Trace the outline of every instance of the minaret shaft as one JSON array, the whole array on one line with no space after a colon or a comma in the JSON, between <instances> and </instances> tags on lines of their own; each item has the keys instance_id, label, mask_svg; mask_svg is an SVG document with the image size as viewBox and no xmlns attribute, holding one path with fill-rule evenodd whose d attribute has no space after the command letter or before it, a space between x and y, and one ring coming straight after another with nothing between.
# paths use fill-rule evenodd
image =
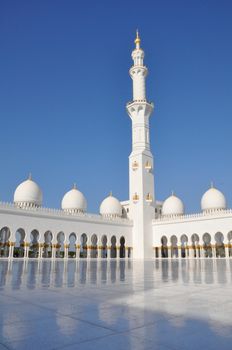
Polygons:
<instances>
[{"instance_id":1,"label":"minaret shaft","mask_svg":"<svg viewBox=\"0 0 232 350\"><path fill-rule=\"evenodd\" d=\"M127 104L127 110L132 122L132 151L129 158L129 179L130 203L131 217L134 223L133 234L133 254L134 258L151 258L153 253L152 248L152 221L155 212L154 205L155 201L153 168L154 168L152 152L150 150L149 119L153 109L153 105L146 100L146 93L145 82L147 74L147 69L143 64L144 52L140 47L140 39L137 32L137 37L135 41L136 47L132 54L132 58L134 63L129 72L133 82L133 101Z\"/></svg>"}]
</instances>

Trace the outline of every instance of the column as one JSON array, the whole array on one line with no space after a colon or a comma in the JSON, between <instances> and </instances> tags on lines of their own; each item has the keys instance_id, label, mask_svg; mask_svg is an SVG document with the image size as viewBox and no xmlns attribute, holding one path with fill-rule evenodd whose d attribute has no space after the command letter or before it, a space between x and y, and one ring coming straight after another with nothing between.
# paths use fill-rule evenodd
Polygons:
<instances>
[{"instance_id":1,"label":"column","mask_svg":"<svg viewBox=\"0 0 232 350\"><path fill-rule=\"evenodd\" d=\"M181 259L182 257L182 249L181 245L178 245L178 258Z\"/></svg>"},{"instance_id":2,"label":"column","mask_svg":"<svg viewBox=\"0 0 232 350\"><path fill-rule=\"evenodd\" d=\"M158 248L158 258L161 259L162 257L162 248L160 245Z\"/></svg>"},{"instance_id":3,"label":"column","mask_svg":"<svg viewBox=\"0 0 232 350\"><path fill-rule=\"evenodd\" d=\"M189 258L193 259L194 257L194 247L195 246L191 245L189 247Z\"/></svg>"},{"instance_id":4,"label":"column","mask_svg":"<svg viewBox=\"0 0 232 350\"><path fill-rule=\"evenodd\" d=\"M76 251L76 260L79 260L80 258L80 245L78 244L75 245Z\"/></svg>"},{"instance_id":5,"label":"column","mask_svg":"<svg viewBox=\"0 0 232 350\"><path fill-rule=\"evenodd\" d=\"M43 243L39 243L39 251L38 258L41 259L42 259L43 255L43 250L44 244Z\"/></svg>"},{"instance_id":6,"label":"column","mask_svg":"<svg viewBox=\"0 0 232 350\"><path fill-rule=\"evenodd\" d=\"M52 254L51 258L54 259L56 258L56 253L57 245L56 244L52 244Z\"/></svg>"},{"instance_id":7,"label":"column","mask_svg":"<svg viewBox=\"0 0 232 350\"><path fill-rule=\"evenodd\" d=\"M205 258L205 251L203 247L204 242L203 241L199 241L200 253L200 258Z\"/></svg>"},{"instance_id":8,"label":"column","mask_svg":"<svg viewBox=\"0 0 232 350\"><path fill-rule=\"evenodd\" d=\"M14 250L15 242L10 242L9 257L11 260L13 258L13 254Z\"/></svg>"},{"instance_id":9,"label":"column","mask_svg":"<svg viewBox=\"0 0 232 350\"><path fill-rule=\"evenodd\" d=\"M102 246L97 246L97 258L98 260L102 258Z\"/></svg>"},{"instance_id":10,"label":"column","mask_svg":"<svg viewBox=\"0 0 232 350\"><path fill-rule=\"evenodd\" d=\"M211 243L212 253L212 258L216 258L216 245L214 242L212 245Z\"/></svg>"},{"instance_id":11,"label":"column","mask_svg":"<svg viewBox=\"0 0 232 350\"><path fill-rule=\"evenodd\" d=\"M90 259L91 259L91 251L92 247L93 246L89 245L87 247L87 258Z\"/></svg>"},{"instance_id":12,"label":"column","mask_svg":"<svg viewBox=\"0 0 232 350\"><path fill-rule=\"evenodd\" d=\"M68 259L68 256L69 244L64 244L64 258L67 259Z\"/></svg>"},{"instance_id":13,"label":"column","mask_svg":"<svg viewBox=\"0 0 232 350\"><path fill-rule=\"evenodd\" d=\"M107 246L107 260L110 260L111 258L111 246Z\"/></svg>"},{"instance_id":14,"label":"column","mask_svg":"<svg viewBox=\"0 0 232 350\"><path fill-rule=\"evenodd\" d=\"M125 250L125 259L128 260L128 247L126 245Z\"/></svg>"},{"instance_id":15,"label":"column","mask_svg":"<svg viewBox=\"0 0 232 350\"><path fill-rule=\"evenodd\" d=\"M229 244L226 244L224 245L225 249L225 258L229 258Z\"/></svg>"},{"instance_id":16,"label":"column","mask_svg":"<svg viewBox=\"0 0 232 350\"><path fill-rule=\"evenodd\" d=\"M120 258L120 246L116 246L116 259L119 260Z\"/></svg>"},{"instance_id":17,"label":"column","mask_svg":"<svg viewBox=\"0 0 232 350\"><path fill-rule=\"evenodd\" d=\"M29 251L29 249L30 243L26 242L24 242L24 259L28 259Z\"/></svg>"}]
</instances>

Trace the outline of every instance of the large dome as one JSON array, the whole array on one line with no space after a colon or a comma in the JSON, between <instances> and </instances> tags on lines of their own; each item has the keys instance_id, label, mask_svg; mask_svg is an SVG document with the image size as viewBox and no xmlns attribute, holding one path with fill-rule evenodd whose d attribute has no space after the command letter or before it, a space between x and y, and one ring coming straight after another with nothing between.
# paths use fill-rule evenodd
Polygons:
<instances>
[{"instance_id":1,"label":"large dome","mask_svg":"<svg viewBox=\"0 0 232 350\"><path fill-rule=\"evenodd\" d=\"M42 192L37 183L32 180L31 175L30 175L28 179L20 184L16 189L14 193L14 202L17 206L22 207L38 207L42 205Z\"/></svg>"},{"instance_id":2,"label":"large dome","mask_svg":"<svg viewBox=\"0 0 232 350\"><path fill-rule=\"evenodd\" d=\"M183 215L184 213L184 205L180 198L179 198L173 194L165 200L162 207L162 215L167 216L179 215Z\"/></svg>"},{"instance_id":3,"label":"large dome","mask_svg":"<svg viewBox=\"0 0 232 350\"><path fill-rule=\"evenodd\" d=\"M100 206L100 213L102 216L109 217L121 217L122 215L122 206L118 199L112 196L112 194L111 193L108 197L103 200Z\"/></svg>"},{"instance_id":4,"label":"large dome","mask_svg":"<svg viewBox=\"0 0 232 350\"><path fill-rule=\"evenodd\" d=\"M201 199L201 209L206 212L209 211L226 209L226 200L224 194L220 191L212 186L210 189L205 192Z\"/></svg>"},{"instance_id":5,"label":"large dome","mask_svg":"<svg viewBox=\"0 0 232 350\"><path fill-rule=\"evenodd\" d=\"M73 189L72 189L65 194L62 200L61 206L64 211L72 213L79 212L85 212L87 208L87 202L84 196L76 187L76 185L74 185Z\"/></svg>"}]
</instances>

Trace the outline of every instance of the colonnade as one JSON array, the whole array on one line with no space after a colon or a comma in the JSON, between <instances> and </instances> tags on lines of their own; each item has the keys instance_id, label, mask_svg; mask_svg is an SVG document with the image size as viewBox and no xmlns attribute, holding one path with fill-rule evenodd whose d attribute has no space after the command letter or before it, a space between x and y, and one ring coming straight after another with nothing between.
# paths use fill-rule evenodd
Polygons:
<instances>
[{"instance_id":1,"label":"colonnade","mask_svg":"<svg viewBox=\"0 0 232 350\"><path fill-rule=\"evenodd\" d=\"M165 235L162 236L161 241L161 245L157 247L154 247L155 253L155 258L227 258L232 257L232 230L225 237L220 231L215 234L204 233L203 235L193 234L189 237L184 234L179 238L175 235L170 236L169 238Z\"/></svg>"},{"instance_id":2,"label":"colonnade","mask_svg":"<svg viewBox=\"0 0 232 350\"><path fill-rule=\"evenodd\" d=\"M66 236L63 231L53 236L52 231L47 231L41 236L37 230L30 231L30 235L26 235L25 230L19 228L14 235L12 235L9 228L5 227L0 230L0 257L15 258L19 257L24 259L33 258L39 259L46 258L56 259L61 258L67 259L72 258L79 259L83 258L92 259L116 259L123 258L127 259L132 257L132 247L126 246L126 241L124 236L115 237L115 235L111 236L105 235L99 237L96 234L88 235L84 233L79 236L73 232Z\"/></svg>"}]
</instances>

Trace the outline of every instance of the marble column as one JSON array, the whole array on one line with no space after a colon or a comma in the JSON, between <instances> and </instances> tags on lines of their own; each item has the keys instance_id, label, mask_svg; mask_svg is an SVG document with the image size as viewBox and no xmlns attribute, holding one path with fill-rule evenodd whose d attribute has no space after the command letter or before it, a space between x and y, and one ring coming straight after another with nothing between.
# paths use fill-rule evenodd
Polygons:
<instances>
[{"instance_id":1,"label":"marble column","mask_svg":"<svg viewBox=\"0 0 232 350\"><path fill-rule=\"evenodd\" d=\"M43 243L39 243L39 253L38 258L41 259L42 259L43 255L43 250L44 244Z\"/></svg>"},{"instance_id":2,"label":"marble column","mask_svg":"<svg viewBox=\"0 0 232 350\"><path fill-rule=\"evenodd\" d=\"M178 245L178 258L181 259L182 257L182 249L181 245Z\"/></svg>"},{"instance_id":3,"label":"marble column","mask_svg":"<svg viewBox=\"0 0 232 350\"><path fill-rule=\"evenodd\" d=\"M229 258L229 244L225 244L224 248L225 246L225 257L228 258Z\"/></svg>"},{"instance_id":4,"label":"marble column","mask_svg":"<svg viewBox=\"0 0 232 350\"><path fill-rule=\"evenodd\" d=\"M162 257L162 247L158 247L158 258L161 259Z\"/></svg>"},{"instance_id":5,"label":"marble column","mask_svg":"<svg viewBox=\"0 0 232 350\"><path fill-rule=\"evenodd\" d=\"M204 242L203 241L199 241L200 251L200 258L205 258L205 251L203 246Z\"/></svg>"},{"instance_id":6,"label":"marble column","mask_svg":"<svg viewBox=\"0 0 232 350\"><path fill-rule=\"evenodd\" d=\"M214 242L212 245L211 243L212 253L212 258L216 258L216 245Z\"/></svg>"},{"instance_id":7,"label":"marble column","mask_svg":"<svg viewBox=\"0 0 232 350\"><path fill-rule=\"evenodd\" d=\"M119 260L120 258L120 246L117 246L116 249L116 259Z\"/></svg>"},{"instance_id":8,"label":"marble column","mask_svg":"<svg viewBox=\"0 0 232 350\"><path fill-rule=\"evenodd\" d=\"M56 258L56 254L57 246L56 244L52 244L52 251L51 258L54 259Z\"/></svg>"},{"instance_id":9,"label":"marble column","mask_svg":"<svg viewBox=\"0 0 232 350\"><path fill-rule=\"evenodd\" d=\"M24 245L24 259L28 259L29 253L29 245L31 245L27 242L25 242Z\"/></svg>"},{"instance_id":10,"label":"marble column","mask_svg":"<svg viewBox=\"0 0 232 350\"><path fill-rule=\"evenodd\" d=\"M64 244L64 258L67 259L68 259L69 245L70 244Z\"/></svg>"},{"instance_id":11,"label":"marble column","mask_svg":"<svg viewBox=\"0 0 232 350\"><path fill-rule=\"evenodd\" d=\"M125 259L128 260L128 247L126 245L125 250Z\"/></svg>"},{"instance_id":12,"label":"marble column","mask_svg":"<svg viewBox=\"0 0 232 350\"><path fill-rule=\"evenodd\" d=\"M89 245L87 247L87 258L90 259L91 259L91 253L92 247L93 246Z\"/></svg>"},{"instance_id":13,"label":"marble column","mask_svg":"<svg viewBox=\"0 0 232 350\"><path fill-rule=\"evenodd\" d=\"M191 245L189 247L189 258L192 259L194 258L194 247L195 246Z\"/></svg>"},{"instance_id":14,"label":"marble column","mask_svg":"<svg viewBox=\"0 0 232 350\"><path fill-rule=\"evenodd\" d=\"M76 251L76 260L79 260L80 258L80 245L78 244L75 245Z\"/></svg>"},{"instance_id":15,"label":"marble column","mask_svg":"<svg viewBox=\"0 0 232 350\"><path fill-rule=\"evenodd\" d=\"M111 258L111 246L107 246L107 259L110 260Z\"/></svg>"},{"instance_id":16,"label":"marble column","mask_svg":"<svg viewBox=\"0 0 232 350\"><path fill-rule=\"evenodd\" d=\"M98 246L97 249L97 259L101 259L102 257L102 246Z\"/></svg>"}]
</instances>

